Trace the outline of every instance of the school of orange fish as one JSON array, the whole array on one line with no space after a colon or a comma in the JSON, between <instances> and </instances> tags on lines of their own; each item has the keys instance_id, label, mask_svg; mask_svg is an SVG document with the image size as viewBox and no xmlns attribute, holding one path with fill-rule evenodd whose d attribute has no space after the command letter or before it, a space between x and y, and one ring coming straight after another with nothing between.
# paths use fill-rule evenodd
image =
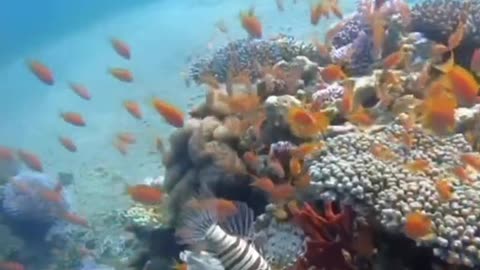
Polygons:
<instances>
[{"instance_id":1,"label":"school of orange fish","mask_svg":"<svg viewBox=\"0 0 480 270\"><path fill-rule=\"evenodd\" d=\"M417 124L437 135L441 136L455 132L455 110L460 107L471 107L480 101L478 97L479 86L476 77L480 72L480 48L476 49L469 68L455 64L454 50L462 41L467 25L465 21L460 21L456 30L450 37L447 44L436 44L432 47L431 58L423 64L415 84L423 101L411 112L402 116L404 126L407 131ZM293 134L304 141L294 152L288 164L282 164L271 155L279 176L290 178L287 184L276 184L270 178L253 175L258 164L257 154L269 146L254 147L241 155L248 172L255 180L252 185L268 193L271 201L277 204L283 204L294 199L295 189L307 189L311 180L304 166L304 160L323 147L323 141L316 138L328 131L332 116L318 105L306 101L300 106L289 109L287 119ZM225 86L217 81L214 76L205 75L201 80L208 89L208 97L215 97L227 104L230 114L240 120L232 124L232 128L243 132L252 126L260 128L266 117L262 104L265 99L256 93L247 69L244 74L235 74ZM391 104L393 98L387 86L398 84L399 80L396 70L408 72L413 71L408 46L402 46L398 51L381 58L386 36L385 30L386 18L381 6L375 7L372 0L372 6L367 15L373 32L375 52L383 72L382 81L378 81L377 96L386 108ZM341 82L345 89L339 109L342 117L363 130L375 125L376 118L355 99L355 84L340 65L330 64L318 72L325 83ZM313 1L310 10L310 22L314 27L324 18L329 18L332 13L340 21L326 33L324 43L317 40L313 41L320 55L329 55L331 38L341 28L344 16L337 0ZM176 128L184 127L185 115L182 110L160 98L154 97L151 101L152 108L170 125ZM406 216L405 234L412 239L420 239L432 233L431 220L420 212L413 212ZM141 184L127 187L127 192L134 201L148 205L154 205L164 201L165 195L160 188ZM0 160L18 159L32 170L42 172L43 166L40 157L25 149L14 150L10 147L0 146ZM480 153L468 153L460 157L461 165L452 172L454 176L467 183L473 182L467 170L480 170ZM240 14L240 24L251 38L262 38L262 24L253 7ZM217 208L221 217L230 215L236 210L232 202L222 199L192 201L190 207ZM53 72L42 61L30 60L27 67L43 84L50 85L57 83ZM133 133L118 132L112 144L120 154L127 155L130 147L138 140ZM66 123L79 127L87 127L87 122L80 112L66 111L59 114ZM109 42L116 53L127 60L132 58L131 48L126 42L113 37ZM143 120L144 112L140 103L134 100L124 100L122 105L134 119ZM108 69L112 77L124 83L134 83L134 75L130 70L118 67ZM448 201L455 192L448 178L437 182L436 189L442 199ZM78 82L67 82L70 89L81 98L88 101L94 98L88 87ZM371 151L378 159L385 160L395 158L395 154L390 151L387 145L373 145ZM58 137L59 144L72 153L79 151L73 138L62 135ZM431 165L425 160L416 160L404 166L412 172L425 170ZM72 223L89 226L85 219L72 213L65 213L64 219ZM56 201L62 188L59 184L55 189L45 192L45 200ZM265 74L286 78L292 74L263 66ZM2 262L0 266L1 270L22 270L22 266L12 262ZM405 22L408 22L409 7L406 2L397 1ZM164 143L160 137L155 142L158 150L163 156L166 152ZM408 148L412 143L411 133L406 132L401 139ZM284 0L274 0L279 12L286 12ZM477 134L468 131L464 134L471 143L477 142ZM222 33L228 33L228 27L221 21L214 26ZM232 85L245 85L246 92L232 90ZM186 264L176 264L175 269L187 269ZM280 217L286 213L277 213Z\"/></svg>"}]
</instances>

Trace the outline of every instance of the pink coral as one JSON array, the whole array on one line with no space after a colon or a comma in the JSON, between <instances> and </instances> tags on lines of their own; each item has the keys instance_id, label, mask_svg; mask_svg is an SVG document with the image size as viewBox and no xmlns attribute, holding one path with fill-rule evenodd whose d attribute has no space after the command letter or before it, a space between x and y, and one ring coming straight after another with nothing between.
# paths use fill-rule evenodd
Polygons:
<instances>
[{"instance_id":1,"label":"pink coral","mask_svg":"<svg viewBox=\"0 0 480 270\"><path fill-rule=\"evenodd\" d=\"M325 204L323 215L319 214L310 204L306 203L302 210L293 210L293 220L303 229L305 234L310 238L307 243L307 250L305 254L297 263L296 269L299 270L311 269L312 266L316 269L323 269L327 270L340 269L346 270L355 268L344 254L346 252L350 254L354 252L351 246L353 238L353 211L350 207L346 207L337 213L335 213L333 203L330 202Z\"/></svg>"}]
</instances>

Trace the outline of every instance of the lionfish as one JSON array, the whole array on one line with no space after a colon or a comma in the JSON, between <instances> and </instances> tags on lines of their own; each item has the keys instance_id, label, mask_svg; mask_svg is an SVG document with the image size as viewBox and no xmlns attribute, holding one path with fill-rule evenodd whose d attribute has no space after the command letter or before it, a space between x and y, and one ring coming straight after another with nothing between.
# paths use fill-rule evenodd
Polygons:
<instances>
[{"instance_id":1,"label":"lionfish","mask_svg":"<svg viewBox=\"0 0 480 270\"><path fill-rule=\"evenodd\" d=\"M192 246L208 246L208 252L217 258L225 269L236 270L271 270L269 263L264 259L250 240L253 232L254 215L253 211L244 203L235 201L236 212L229 216L222 218L217 213L214 208L208 208L200 211L192 209L186 209L181 216L182 227L176 231L180 243Z\"/></svg>"}]
</instances>

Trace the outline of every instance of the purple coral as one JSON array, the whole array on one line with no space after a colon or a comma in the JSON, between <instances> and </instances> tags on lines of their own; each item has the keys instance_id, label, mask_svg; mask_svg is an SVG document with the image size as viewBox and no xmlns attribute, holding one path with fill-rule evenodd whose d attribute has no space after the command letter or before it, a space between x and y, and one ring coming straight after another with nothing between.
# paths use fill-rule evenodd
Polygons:
<instances>
[{"instance_id":1,"label":"purple coral","mask_svg":"<svg viewBox=\"0 0 480 270\"><path fill-rule=\"evenodd\" d=\"M3 193L3 209L6 215L14 220L23 221L29 221L41 223L55 223L58 219L58 215L71 207L65 191L61 191L61 201L57 202L50 201L45 198L45 191L56 189L54 187L58 184L45 174L33 172L21 172L5 185Z\"/></svg>"},{"instance_id":2,"label":"purple coral","mask_svg":"<svg viewBox=\"0 0 480 270\"><path fill-rule=\"evenodd\" d=\"M326 105L330 104L342 98L344 91L344 87L337 83L336 83L329 85L325 88L321 89L317 91L312 95L313 103L322 107Z\"/></svg>"}]
</instances>

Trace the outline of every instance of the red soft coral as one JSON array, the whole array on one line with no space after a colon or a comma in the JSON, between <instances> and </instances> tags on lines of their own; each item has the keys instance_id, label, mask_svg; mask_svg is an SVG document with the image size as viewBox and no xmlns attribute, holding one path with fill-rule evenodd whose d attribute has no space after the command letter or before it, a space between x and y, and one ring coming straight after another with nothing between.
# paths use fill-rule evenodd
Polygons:
<instances>
[{"instance_id":1,"label":"red soft coral","mask_svg":"<svg viewBox=\"0 0 480 270\"><path fill-rule=\"evenodd\" d=\"M302 210L297 210L292 212L294 220L304 231L309 238L306 252L303 257L298 260L296 270L313 269L338 270L345 270L354 269L351 261L344 253L353 254L351 244L353 237L353 210L349 207L345 207L337 213L334 210L333 202L325 203L323 215L319 214L310 204L305 204Z\"/></svg>"}]
</instances>

